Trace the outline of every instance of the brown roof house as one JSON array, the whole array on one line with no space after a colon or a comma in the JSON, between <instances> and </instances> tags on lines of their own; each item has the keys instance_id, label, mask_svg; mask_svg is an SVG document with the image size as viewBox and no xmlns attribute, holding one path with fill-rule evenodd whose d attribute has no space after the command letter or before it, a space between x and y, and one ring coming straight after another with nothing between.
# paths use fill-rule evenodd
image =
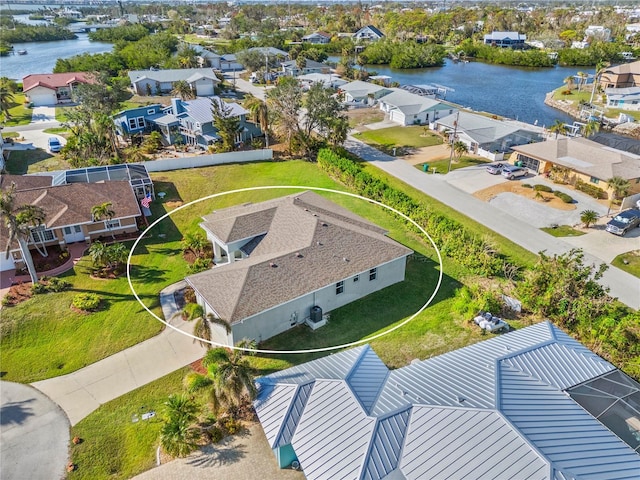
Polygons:
<instances>
[{"instance_id":1,"label":"brown roof house","mask_svg":"<svg viewBox=\"0 0 640 480\"><path fill-rule=\"evenodd\" d=\"M413 251L387 237L384 230L347 210L312 192L306 192L259 203L233 207L214 212L204 217L204 222L200 224L213 244L215 268L187 277L186 281L195 290L197 301L209 313L228 322L232 326L230 335L221 326L213 325L212 338L217 342L231 345L245 338L262 341L304 322L314 329L325 324L323 314L388 286L404 280L406 259Z\"/></svg>"},{"instance_id":2,"label":"brown roof house","mask_svg":"<svg viewBox=\"0 0 640 480\"><path fill-rule=\"evenodd\" d=\"M631 63L627 63L607 68L603 71L600 77L600 85L603 89L612 88L617 88L640 87L640 61L636 61Z\"/></svg>"},{"instance_id":3,"label":"brown roof house","mask_svg":"<svg viewBox=\"0 0 640 480\"><path fill-rule=\"evenodd\" d=\"M51 176L21 176L3 175L0 179L0 185L3 190L10 188L12 183L16 184L15 198L17 205L30 204L40 206L45 212L45 223L32 229L29 241L30 249L43 249L52 245L64 245L76 242L88 242L103 237L108 240L113 235L138 231L136 219L141 213L137 198L128 181L110 181L99 183L75 183L55 186L51 186ZM8 260L5 254L7 246L7 230L4 221L0 227L0 272L22 267L24 263L17 242L11 246ZM92 207L106 202L112 202L111 208L115 213L113 218L94 221L91 214Z\"/></svg>"},{"instance_id":4,"label":"brown roof house","mask_svg":"<svg viewBox=\"0 0 640 480\"><path fill-rule=\"evenodd\" d=\"M512 147L517 155L516 161L521 161L524 166L538 173L549 173L554 169L564 172L566 181L573 184L580 181L596 186L610 194L607 181L613 177L620 177L630 182L631 186L630 193L640 193L640 156L627 152L608 147L582 137L571 137Z\"/></svg>"},{"instance_id":5,"label":"brown roof house","mask_svg":"<svg viewBox=\"0 0 640 480\"><path fill-rule=\"evenodd\" d=\"M70 72L68 73L36 74L27 75L23 79L23 91L29 102L36 106L51 106L71 101L73 89L80 83L94 83L93 74L80 72Z\"/></svg>"}]
</instances>

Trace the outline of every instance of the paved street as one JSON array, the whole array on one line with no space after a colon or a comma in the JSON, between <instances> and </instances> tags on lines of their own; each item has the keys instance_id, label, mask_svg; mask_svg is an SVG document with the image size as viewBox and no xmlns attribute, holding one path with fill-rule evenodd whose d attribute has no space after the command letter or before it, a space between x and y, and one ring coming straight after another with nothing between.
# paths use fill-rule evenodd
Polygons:
<instances>
[{"instance_id":1,"label":"paved street","mask_svg":"<svg viewBox=\"0 0 640 480\"><path fill-rule=\"evenodd\" d=\"M401 159L387 155L361 142L350 136L345 144L347 149L375 166L475 220L532 252L537 253L544 250L549 254L561 254L571 249L574 245L560 238L553 237L533 226L494 207L447 183L447 175L433 175L417 174L416 168ZM600 282L611 289L611 295L617 297L624 303L636 309L640 308L640 279L617 268L610 266ZM585 251L585 262L597 264L611 260L603 258L598 258L589 251ZM640 247L637 243L635 249Z\"/></svg>"}]
</instances>

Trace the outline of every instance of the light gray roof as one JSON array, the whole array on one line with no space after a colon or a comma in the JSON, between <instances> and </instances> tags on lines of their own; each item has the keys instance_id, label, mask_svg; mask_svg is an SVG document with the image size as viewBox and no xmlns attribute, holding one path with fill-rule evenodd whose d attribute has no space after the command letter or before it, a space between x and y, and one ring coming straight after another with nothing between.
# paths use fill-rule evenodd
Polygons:
<instances>
[{"instance_id":1,"label":"light gray roof","mask_svg":"<svg viewBox=\"0 0 640 480\"><path fill-rule=\"evenodd\" d=\"M383 90L391 92L391 89L373 83L361 81L354 81L343 85L340 88L341 90L349 93L355 97L367 96L368 94L372 94Z\"/></svg>"},{"instance_id":2,"label":"light gray roof","mask_svg":"<svg viewBox=\"0 0 640 480\"><path fill-rule=\"evenodd\" d=\"M528 130L520 124L493 119L482 115L461 111L459 114L452 114L437 120L436 123L453 130L457 118L457 132L465 134L481 145L491 143L520 131L525 131L538 136L537 130Z\"/></svg>"},{"instance_id":3,"label":"light gray roof","mask_svg":"<svg viewBox=\"0 0 640 480\"><path fill-rule=\"evenodd\" d=\"M219 316L234 323L322 288L410 254L411 250L386 237L383 229L312 192L303 193L256 204L228 208L204 217L202 227L224 243L245 240L251 255L241 261L219 266L207 271L187 277L187 281Z\"/></svg>"},{"instance_id":4,"label":"light gray roof","mask_svg":"<svg viewBox=\"0 0 640 480\"><path fill-rule=\"evenodd\" d=\"M306 59L305 68L325 68L329 69L331 67L324 63L315 61L310 59ZM291 60L280 63L283 67L293 69L297 68L297 64L296 60Z\"/></svg>"},{"instance_id":5,"label":"light gray roof","mask_svg":"<svg viewBox=\"0 0 640 480\"><path fill-rule=\"evenodd\" d=\"M129 77L132 83L135 83L143 79L148 79L160 82L176 82L182 80L186 81L194 75L197 74L201 76L200 78L206 78L212 80L215 84L220 82L211 68L194 68L192 69L178 69L156 70L134 70L129 72Z\"/></svg>"},{"instance_id":6,"label":"light gray roof","mask_svg":"<svg viewBox=\"0 0 640 480\"><path fill-rule=\"evenodd\" d=\"M451 110L451 107L443 104L436 100L412 93L408 92L405 90L397 88L392 88L392 93L386 95L380 99L380 103L386 104L396 108L401 111L406 115L418 114L425 111L443 109Z\"/></svg>"},{"instance_id":7,"label":"light gray roof","mask_svg":"<svg viewBox=\"0 0 640 480\"><path fill-rule=\"evenodd\" d=\"M229 110L230 116L237 116L246 115L248 112L238 104L233 102L227 103L223 101L218 97L206 98L208 97L198 97L198 98L186 101L181 101L182 110L177 116L179 119L187 116L202 124L213 122L213 111L212 113L213 101L219 104L221 103Z\"/></svg>"},{"instance_id":8,"label":"light gray roof","mask_svg":"<svg viewBox=\"0 0 640 480\"><path fill-rule=\"evenodd\" d=\"M494 31L490 34L485 34L484 37L485 40L500 40L509 39L516 40L514 39L526 40L526 35L518 32L512 31Z\"/></svg>"},{"instance_id":9,"label":"light gray roof","mask_svg":"<svg viewBox=\"0 0 640 480\"><path fill-rule=\"evenodd\" d=\"M630 180L640 178L640 156L611 148L579 136L578 138L563 138L531 144L512 147L516 151L531 157L563 166L575 171L604 180L617 176Z\"/></svg>"},{"instance_id":10,"label":"light gray roof","mask_svg":"<svg viewBox=\"0 0 640 480\"><path fill-rule=\"evenodd\" d=\"M613 366L548 322L538 324L389 372L368 346L348 350L260 378L256 411L267 432L283 430L278 424L293 432L291 443L309 479L498 479L635 479L640 469L640 455L569 396L566 389L617 370ZM302 412L282 414L280 397L286 396L285 408L292 403L294 394L287 389L310 386L311 390ZM293 416L299 418L298 429L291 424Z\"/></svg>"},{"instance_id":11,"label":"light gray roof","mask_svg":"<svg viewBox=\"0 0 640 480\"><path fill-rule=\"evenodd\" d=\"M248 51L256 51L265 55L265 54L269 56L277 56L288 57L288 53L282 50L272 47L253 47L248 49Z\"/></svg>"}]
</instances>

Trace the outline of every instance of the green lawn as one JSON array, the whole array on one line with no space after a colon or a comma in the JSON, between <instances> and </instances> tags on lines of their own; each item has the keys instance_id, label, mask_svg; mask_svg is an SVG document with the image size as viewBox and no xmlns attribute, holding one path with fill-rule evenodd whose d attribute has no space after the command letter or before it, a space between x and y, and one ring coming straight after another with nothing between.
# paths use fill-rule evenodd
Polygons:
<instances>
[{"instance_id":1,"label":"green lawn","mask_svg":"<svg viewBox=\"0 0 640 480\"><path fill-rule=\"evenodd\" d=\"M404 152L412 149L443 144L442 138L427 128L429 127L417 126L408 126L406 127L398 126L383 129L373 130L369 130L356 134L355 137L364 142L385 151L385 153L391 153L394 147L400 151L395 152L399 155Z\"/></svg>"},{"instance_id":2,"label":"green lawn","mask_svg":"<svg viewBox=\"0 0 640 480\"><path fill-rule=\"evenodd\" d=\"M4 132L3 131L2 136L4 139L11 138L17 138L21 135L17 132Z\"/></svg>"},{"instance_id":3,"label":"green lawn","mask_svg":"<svg viewBox=\"0 0 640 480\"><path fill-rule=\"evenodd\" d=\"M67 116L66 112L69 111L67 110L74 107L55 107L55 118L57 121L62 123L67 121Z\"/></svg>"},{"instance_id":4,"label":"green lawn","mask_svg":"<svg viewBox=\"0 0 640 480\"><path fill-rule=\"evenodd\" d=\"M451 161L451 170L454 170L467 167L480 165L485 163L489 163L488 159L463 156L457 161ZM429 167L429 173L435 172L438 173L448 173L449 159L443 159L441 160L431 161L428 163ZM414 166L419 170L423 170L423 164L418 164Z\"/></svg>"},{"instance_id":5,"label":"green lawn","mask_svg":"<svg viewBox=\"0 0 640 480\"><path fill-rule=\"evenodd\" d=\"M570 94L566 95L562 93L566 90L566 85L560 88L555 90L553 96L553 100L562 100L573 101L577 108L580 101L589 102L591 98L591 90L582 90L579 92L577 88L572 89Z\"/></svg>"},{"instance_id":6,"label":"green lawn","mask_svg":"<svg viewBox=\"0 0 640 480\"><path fill-rule=\"evenodd\" d=\"M640 250L637 250L625 253L618 256L612 261L612 265L633 275L640 278Z\"/></svg>"},{"instance_id":7,"label":"green lawn","mask_svg":"<svg viewBox=\"0 0 640 480\"><path fill-rule=\"evenodd\" d=\"M51 154L44 150L39 149L33 150L13 150L9 152L5 167L8 173L20 175L31 173L67 169L71 166L58 154Z\"/></svg>"},{"instance_id":8,"label":"green lawn","mask_svg":"<svg viewBox=\"0 0 640 480\"><path fill-rule=\"evenodd\" d=\"M576 229L575 229L570 226L566 225L560 225L554 228L550 227L544 227L540 229L555 237L563 237L580 236L586 233Z\"/></svg>"},{"instance_id":9,"label":"green lawn","mask_svg":"<svg viewBox=\"0 0 640 480\"><path fill-rule=\"evenodd\" d=\"M31 122L32 114L32 110L25 105L25 96L21 93L13 93L14 99L13 106L9 109L10 119L4 118L3 126L9 127L14 126L26 125Z\"/></svg>"},{"instance_id":10,"label":"green lawn","mask_svg":"<svg viewBox=\"0 0 640 480\"><path fill-rule=\"evenodd\" d=\"M46 132L44 133L55 134L62 134L67 133L70 131L65 127L55 127L51 128L48 128L42 131Z\"/></svg>"}]
</instances>

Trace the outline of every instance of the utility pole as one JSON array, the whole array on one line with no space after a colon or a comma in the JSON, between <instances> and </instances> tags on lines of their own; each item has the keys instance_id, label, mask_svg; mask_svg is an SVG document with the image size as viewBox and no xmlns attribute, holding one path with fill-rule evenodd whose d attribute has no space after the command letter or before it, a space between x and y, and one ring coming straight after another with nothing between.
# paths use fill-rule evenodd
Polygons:
<instances>
[{"instance_id":1,"label":"utility pole","mask_svg":"<svg viewBox=\"0 0 640 480\"><path fill-rule=\"evenodd\" d=\"M450 156L448 165L448 169L447 173L449 173L451 170L452 161L454 152L454 145L456 140L457 134L457 129L459 117L459 110L456 114L456 119L454 122L454 130L453 135L450 139Z\"/></svg>"}]
</instances>

